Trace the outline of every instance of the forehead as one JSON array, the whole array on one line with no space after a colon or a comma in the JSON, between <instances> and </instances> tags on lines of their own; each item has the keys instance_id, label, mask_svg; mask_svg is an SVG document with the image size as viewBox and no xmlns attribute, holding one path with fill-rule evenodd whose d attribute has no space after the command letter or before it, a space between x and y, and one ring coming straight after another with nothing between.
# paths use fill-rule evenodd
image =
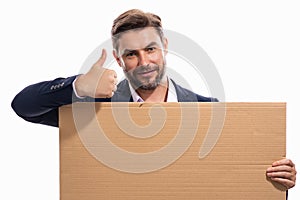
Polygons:
<instances>
[{"instance_id":1,"label":"forehead","mask_svg":"<svg viewBox=\"0 0 300 200\"><path fill-rule=\"evenodd\" d=\"M151 27L147 27L147 28L131 30L123 33L120 36L118 41L119 47L119 52L121 53L125 50L133 50L142 49L144 48L151 43L155 42L161 46L161 40L159 35L155 28Z\"/></svg>"}]
</instances>

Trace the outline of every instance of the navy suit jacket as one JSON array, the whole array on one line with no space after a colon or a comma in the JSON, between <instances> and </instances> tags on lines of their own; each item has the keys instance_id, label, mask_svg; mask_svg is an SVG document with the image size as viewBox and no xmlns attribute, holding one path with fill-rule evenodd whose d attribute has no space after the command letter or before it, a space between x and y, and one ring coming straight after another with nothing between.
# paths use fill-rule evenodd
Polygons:
<instances>
[{"instance_id":1,"label":"navy suit jacket","mask_svg":"<svg viewBox=\"0 0 300 200\"><path fill-rule=\"evenodd\" d=\"M29 86L25 88L17 94L13 100L11 105L17 115L26 120L30 122L48 125L58 127L58 107L76 102L84 101L89 102L93 101L100 102L133 102L128 82L126 79L122 81L118 84L117 89L112 98L99 98L95 99L89 97L81 99L76 97L73 90L72 84L76 77L76 76L65 78L58 78L54 80L50 81L46 81L34 84ZM172 80L177 94L178 102L217 102L219 99L206 97L197 94L178 85Z\"/></svg>"}]
</instances>

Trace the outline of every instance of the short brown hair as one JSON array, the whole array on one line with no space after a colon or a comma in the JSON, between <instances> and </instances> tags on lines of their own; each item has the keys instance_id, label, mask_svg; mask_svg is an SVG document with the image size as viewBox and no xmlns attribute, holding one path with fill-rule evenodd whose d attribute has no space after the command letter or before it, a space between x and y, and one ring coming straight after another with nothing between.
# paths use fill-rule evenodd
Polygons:
<instances>
[{"instance_id":1,"label":"short brown hair","mask_svg":"<svg viewBox=\"0 0 300 200\"><path fill-rule=\"evenodd\" d=\"M112 26L111 33L113 45L114 48L117 49L117 41L119 38L120 33L130 30L148 27L154 27L157 31L162 41L163 35L161 19L159 16L152 13L147 13L142 11L138 9L132 9L123 13L117 17L114 21Z\"/></svg>"}]
</instances>

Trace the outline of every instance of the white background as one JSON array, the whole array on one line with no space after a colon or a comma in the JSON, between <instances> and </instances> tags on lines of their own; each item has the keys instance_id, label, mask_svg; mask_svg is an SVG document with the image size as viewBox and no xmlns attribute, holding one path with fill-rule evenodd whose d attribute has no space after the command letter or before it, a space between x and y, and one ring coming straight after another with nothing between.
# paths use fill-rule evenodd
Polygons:
<instances>
[{"instance_id":1,"label":"white background","mask_svg":"<svg viewBox=\"0 0 300 200\"><path fill-rule=\"evenodd\" d=\"M279 1L270 0L244 1L237 0L217 1L125 1L121 0L105 1L68 1L54 0L50 1L16 0L0 2L0 34L1 96L0 112L1 124L0 156L1 160L0 171L0 199L59 200L59 154L58 129L41 125L29 123L18 117L11 108L10 104L14 96L27 85L37 82L77 74L86 58L96 47L109 38L113 19L127 9L138 8L158 14L163 19L163 26L167 29L181 33L198 43L207 53L213 61L222 79L226 96L226 101L243 102L287 102L287 157L291 158L300 170L300 147L297 135L300 131L299 123L300 103L299 89L300 47L300 7L298 1L285 0ZM289 191L290 200L297 200L300 195L300 186L298 185Z\"/></svg>"}]
</instances>

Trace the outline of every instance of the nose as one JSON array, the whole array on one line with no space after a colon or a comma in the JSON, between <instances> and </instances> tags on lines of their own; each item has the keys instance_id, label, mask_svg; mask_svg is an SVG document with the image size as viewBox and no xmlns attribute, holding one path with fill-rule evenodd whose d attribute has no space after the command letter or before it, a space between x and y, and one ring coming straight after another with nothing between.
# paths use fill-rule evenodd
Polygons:
<instances>
[{"instance_id":1,"label":"nose","mask_svg":"<svg viewBox=\"0 0 300 200\"><path fill-rule=\"evenodd\" d=\"M147 53L142 51L142 52L139 53L139 65L141 65L145 66L149 64L149 59Z\"/></svg>"}]
</instances>

